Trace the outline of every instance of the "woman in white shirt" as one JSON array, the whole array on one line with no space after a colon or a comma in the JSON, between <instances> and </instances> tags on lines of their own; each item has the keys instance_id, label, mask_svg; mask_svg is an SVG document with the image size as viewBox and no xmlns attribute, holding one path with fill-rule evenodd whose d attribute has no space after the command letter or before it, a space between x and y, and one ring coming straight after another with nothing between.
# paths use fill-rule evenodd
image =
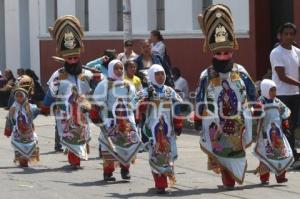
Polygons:
<instances>
[{"instance_id":1,"label":"woman in white shirt","mask_svg":"<svg viewBox=\"0 0 300 199\"><path fill-rule=\"evenodd\" d=\"M163 58L164 58L166 50L166 49L165 45L163 41L164 41L163 37L160 32L161 31L156 30L152 30L154 31L151 31L150 39L151 41L151 45L152 49L151 50L153 54L157 53Z\"/></svg>"}]
</instances>

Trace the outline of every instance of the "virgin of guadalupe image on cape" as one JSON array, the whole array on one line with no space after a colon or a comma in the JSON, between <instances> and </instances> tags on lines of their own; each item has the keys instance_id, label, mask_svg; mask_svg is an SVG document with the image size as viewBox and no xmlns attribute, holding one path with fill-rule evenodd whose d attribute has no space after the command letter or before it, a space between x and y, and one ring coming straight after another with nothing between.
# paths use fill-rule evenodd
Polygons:
<instances>
[{"instance_id":1,"label":"virgin of guadalupe image on cape","mask_svg":"<svg viewBox=\"0 0 300 199\"><path fill-rule=\"evenodd\" d=\"M243 150L241 138L239 134L242 132L242 123L241 118L238 114L238 100L236 95L234 91L226 80L222 80L222 90L219 95L218 100L218 112L220 120L220 130L217 126L215 127L210 126L209 130L212 143L214 152L218 155L225 157L232 157L232 158L244 156L245 154Z\"/></svg>"},{"instance_id":2,"label":"virgin of guadalupe image on cape","mask_svg":"<svg viewBox=\"0 0 300 199\"><path fill-rule=\"evenodd\" d=\"M127 110L125 105L122 99L117 99L118 102L116 106L114 111L115 117L115 122L112 121L111 125L108 130L108 135L112 141L112 142L121 147L127 148L133 146L131 145L139 142L139 138L137 136L135 127L132 124L129 120Z\"/></svg>"},{"instance_id":3,"label":"virgin of guadalupe image on cape","mask_svg":"<svg viewBox=\"0 0 300 199\"><path fill-rule=\"evenodd\" d=\"M161 117L158 124L156 125L154 129L155 137L156 144L154 148L154 156L151 157L158 165L163 166L169 163L170 162L171 154L171 147L169 141L167 137L168 131L168 127L163 117Z\"/></svg>"},{"instance_id":4,"label":"virgin of guadalupe image on cape","mask_svg":"<svg viewBox=\"0 0 300 199\"><path fill-rule=\"evenodd\" d=\"M80 103L83 103L84 99L84 98L79 96L78 93L76 86L71 88L72 93L68 99L69 105L69 116L70 118L66 120L63 120L62 123L65 127L64 129L63 127L63 132L62 139L66 142L72 144L83 144L89 139L88 136L89 136L87 131L86 130L87 125L87 121L84 115L83 111L80 110Z\"/></svg>"},{"instance_id":5,"label":"virgin of guadalupe image on cape","mask_svg":"<svg viewBox=\"0 0 300 199\"><path fill-rule=\"evenodd\" d=\"M266 149L267 157L271 159L281 159L286 158L287 154L287 150L285 147L285 146L280 128L276 126L276 124L272 122L271 125L271 126L268 132L266 142L267 143L265 147L266 147Z\"/></svg>"}]
</instances>

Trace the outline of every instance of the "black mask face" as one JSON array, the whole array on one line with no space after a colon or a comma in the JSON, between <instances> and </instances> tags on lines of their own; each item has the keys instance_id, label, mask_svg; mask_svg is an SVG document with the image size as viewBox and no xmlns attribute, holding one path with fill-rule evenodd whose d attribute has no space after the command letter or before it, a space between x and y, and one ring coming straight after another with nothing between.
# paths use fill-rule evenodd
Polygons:
<instances>
[{"instance_id":1,"label":"black mask face","mask_svg":"<svg viewBox=\"0 0 300 199\"><path fill-rule=\"evenodd\" d=\"M64 64L65 71L66 70L69 74L74 75L79 75L82 71L82 66L81 62L73 63L75 64L70 64L66 62Z\"/></svg>"},{"instance_id":2,"label":"black mask face","mask_svg":"<svg viewBox=\"0 0 300 199\"><path fill-rule=\"evenodd\" d=\"M213 59L213 67L216 72L225 73L229 72L233 67L233 63L232 59L228 60L218 60L214 58Z\"/></svg>"}]
</instances>

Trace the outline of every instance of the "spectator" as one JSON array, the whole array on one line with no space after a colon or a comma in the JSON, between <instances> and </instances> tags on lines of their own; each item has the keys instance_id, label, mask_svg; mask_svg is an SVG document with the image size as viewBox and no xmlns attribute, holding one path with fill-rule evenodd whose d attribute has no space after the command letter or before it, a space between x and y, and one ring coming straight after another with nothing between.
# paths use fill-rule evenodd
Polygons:
<instances>
[{"instance_id":1,"label":"spectator","mask_svg":"<svg viewBox=\"0 0 300 199\"><path fill-rule=\"evenodd\" d=\"M276 44L272 47L275 48L280 45L280 32L278 32L277 37L278 41L279 42L275 43ZM299 48L299 46L297 42L295 41L294 40L292 45L298 48Z\"/></svg>"},{"instance_id":2,"label":"spectator","mask_svg":"<svg viewBox=\"0 0 300 199\"><path fill-rule=\"evenodd\" d=\"M39 79L33 70L30 69L26 69L25 72L25 74L32 78L34 83L34 89L32 99L33 103L37 104L39 108L45 96L45 93L39 82Z\"/></svg>"},{"instance_id":3,"label":"spectator","mask_svg":"<svg viewBox=\"0 0 300 199\"><path fill-rule=\"evenodd\" d=\"M23 68L19 68L18 70L17 68L17 77L20 77L25 74L25 70Z\"/></svg>"},{"instance_id":4,"label":"spectator","mask_svg":"<svg viewBox=\"0 0 300 199\"><path fill-rule=\"evenodd\" d=\"M151 45L149 40L144 40L141 44L141 54L135 61L137 64L137 75L142 81L142 83L143 87L147 87L148 83L148 70L153 64L157 64L162 65L166 73L167 78L166 79L166 85L173 87L174 85L173 78L172 80L171 72L169 67L164 61L161 57L161 56L157 54L153 54L151 50Z\"/></svg>"},{"instance_id":5,"label":"spectator","mask_svg":"<svg viewBox=\"0 0 300 199\"><path fill-rule=\"evenodd\" d=\"M272 80L276 83L277 87L278 97L283 103L287 105L292 112L290 118L290 124L291 134L287 136L289 142L293 152L295 160L296 162L299 158L299 155L296 150L295 145L295 132L300 102L299 88L300 84L299 77L300 55L300 49L293 45L295 38L297 30L295 25L291 23L286 23L280 27L279 31L280 45L273 49L270 55L270 60L272 68Z\"/></svg>"},{"instance_id":6,"label":"spectator","mask_svg":"<svg viewBox=\"0 0 300 199\"><path fill-rule=\"evenodd\" d=\"M137 66L135 62L133 61L126 61L124 66L125 68L125 73L126 71L125 77L124 79L128 81L135 87L136 91L138 91L142 89L143 88L142 85L140 78L135 75L136 74Z\"/></svg>"},{"instance_id":7,"label":"spectator","mask_svg":"<svg viewBox=\"0 0 300 199\"><path fill-rule=\"evenodd\" d=\"M4 87L6 85L6 81L7 82L5 77L3 76L1 70L0 73L0 89Z\"/></svg>"},{"instance_id":8,"label":"spectator","mask_svg":"<svg viewBox=\"0 0 300 199\"><path fill-rule=\"evenodd\" d=\"M129 40L127 40L126 42L125 40L124 47L124 52L119 54L118 53L117 59L121 61L124 65L126 62L126 61L131 60L131 61L136 59L138 55L133 51L133 41Z\"/></svg>"},{"instance_id":9,"label":"spectator","mask_svg":"<svg viewBox=\"0 0 300 199\"><path fill-rule=\"evenodd\" d=\"M160 32L161 31L156 30L152 30L154 31L151 31L150 39L151 43L151 47L153 47L151 49L152 53L158 53L163 59L164 57L166 52L166 48L164 42L162 41L164 41L163 37Z\"/></svg>"},{"instance_id":10,"label":"spectator","mask_svg":"<svg viewBox=\"0 0 300 199\"><path fill-rule=\"evenodd\" d=\"M4 76L6 83L0 90L0 106L3 107L7 107L8 105L8 101L11 91L13 88L15 84L16 79L15 78L11 70L8 69L4 71Z\"/></svg>"},{"instance_id":11,"label":"spectator","mask_svg":"<svg viewBox=\"0 0 300 199\"><path fill-rule=\"evenodd\" d=\"M165 45L164 43L164 39L160 32L161 31L156 30L152 30L154 31L151 31L150 39L151 43L151 50L153 54L157 54L160 55L164 62L164 64L168 66L168 68L171 68L172 65L171 62L169 55L167 54L167 50Z\"/></svg>"},{"instance_id":12,"label":"spectator","mask_svg":"<svg viewBox=\"0 0 300 199\"><path fill-rule=\"evenodd\" d=\"M115 59L116 59L116 53L115 49L107 49L104 51L104 55L101 57L91 61L86 64L87 67L93 69L100 71L106 78L108 74L108 66L109 62Z\"/></svg>"},{"instance_id":13,"label":"spectator","mask_svg":"<svg viewBox=\"0 0 300 199\"><path fill-rule=\"evenodd\" d=\"M172 67L172 73L174 81L175 89L175 91L179 93L179 94L185 101L189 101L189 90L188 83L185 78L182 77L179 68L174 67L173 69Z\"/></svg>"}]
</instances>

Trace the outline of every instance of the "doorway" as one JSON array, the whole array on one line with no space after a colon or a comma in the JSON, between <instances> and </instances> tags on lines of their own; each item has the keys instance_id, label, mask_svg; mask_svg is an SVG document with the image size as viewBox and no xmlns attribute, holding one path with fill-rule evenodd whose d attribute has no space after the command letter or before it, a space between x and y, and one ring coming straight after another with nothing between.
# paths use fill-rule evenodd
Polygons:
<instances>
[{"instance_id":1,"label":"doorway","mask_svg":"<svg viewBox=\"0 0 300 199\"><path fill-rule=\"evenodd\" d=\"M271 31L272 45L276 44L278 42L277 37L277 32L280 26L285 23L288 22L294 22L294 20L293 13L294 15L293 8L293 1L295 0L272 0L270 1L271 17Z\"/></svg>"}]
</instances>

